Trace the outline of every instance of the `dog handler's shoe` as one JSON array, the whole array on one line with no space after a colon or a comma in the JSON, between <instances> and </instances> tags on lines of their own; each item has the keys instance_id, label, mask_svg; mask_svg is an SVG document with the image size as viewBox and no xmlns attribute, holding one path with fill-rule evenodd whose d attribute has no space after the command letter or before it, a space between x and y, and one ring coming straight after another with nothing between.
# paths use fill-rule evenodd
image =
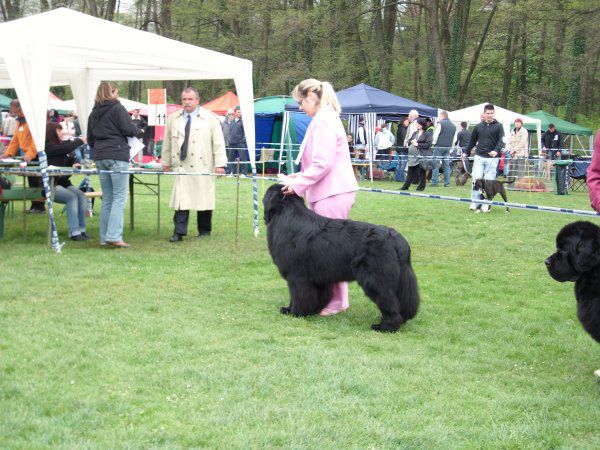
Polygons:
<instances>
[{"instance_id":1,"label":"dog handler's shoe","mask_svg":"<svg viewBox=\"0 0 600 450\"><path fill-rule=\"evenodd\" d=\"M469 207L469 210L473 210L474 211L478 209L476 204L475 203L471 203Z\"/></svg>"},{"instance_id":2,"label":"dog handler's shoe","mask_svg":"<svg viewBox=\"0 0 600 450\"><path fill-rule=\"evenodd\" d=\"M335 309L325 308L318 314L323 317L324 317L332 315L335 315L345 311L348 308L339 309Z\"/></svg>"},{"instance_id":3,"label":"dog handler's shoe","mask_svg":"<svg viewBox=\"0 0 600 450\"><path fill-rule=\"evenodd\" d=\"M598 371L597 369L594 373L594 374L598 380L599 382L600 380L600 368Z\"/></svg>"},{"instance_id":4,"label":"dog handler's shoe","mask_svg":"<svg viewBox=\"0 0 600 450\"><path fill-rule=\"evenodd\" d=\"M490 212L491 208L491 205L487 204L483 204L481 210L485 213Z\"/></svg>"}]
</instances>

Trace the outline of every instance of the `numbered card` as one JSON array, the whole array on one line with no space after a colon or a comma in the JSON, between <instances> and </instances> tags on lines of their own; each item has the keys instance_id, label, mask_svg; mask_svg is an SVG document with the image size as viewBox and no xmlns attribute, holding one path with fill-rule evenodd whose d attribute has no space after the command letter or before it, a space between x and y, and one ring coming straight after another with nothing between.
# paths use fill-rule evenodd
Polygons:
<instances>
[{"instance_id":1,"label":"numbered card","mask_svg":"<svg viewBox=\"0 0 600 450\"><path fill-rule=\"evenodd\" d=\"M166 93L166 89L148 89L148 102L149 106L148 113L148 125L153 126L166 126L167 120Z\"/></svg>"}]
</instances>

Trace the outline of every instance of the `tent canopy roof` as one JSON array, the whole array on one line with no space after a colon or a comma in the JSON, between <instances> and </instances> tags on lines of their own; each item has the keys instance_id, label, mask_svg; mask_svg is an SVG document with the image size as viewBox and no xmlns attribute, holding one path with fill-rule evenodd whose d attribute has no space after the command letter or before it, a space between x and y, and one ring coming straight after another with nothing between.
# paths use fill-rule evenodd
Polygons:
<instances>
[{"instance_id":1,"label":"tent canopy roof","mask_svg":"<svg viewBox=\"0 0 600 450\"><path fill-rule=\"evenodd\" d=\"M0 87L14 87L17 93L37 147L44 148L47 103L49 86L70 84L73 92L83 131L87 130L87 119L92 108L97 87L101 80L180 80L233 79L239 96L251 161L254 154L254 121L253 108L252 61L191 45L64 8L58 9L0 24L0 38L4 42L13 42L18 35L18 42L0 47ZM76 39L49 39L57 30L68 30Z\"/></svg>"},{"instance_id":2,"label":"tent canopy roof","mask_svg":"<svg viewBox=\"0 0 600 450\"><path fill-rule=\"evenodd\" d=\"M508 136L515 119L520 118L523 122L523 124L530 124L539 132L541 126L541 122L539 119L531 117L511 111L496 105L494 105L495 113L494 118L503 125L505 136ZM464 121L470 124L476 124L481 122L481 116L484 110L484 107L488 102L449 112L448 117L451 121L457 124ZM541 147L541 138L540 133L538 133L538 147Z\"/></svg>"},{"instance_id":3,"label":"tent canopy roof","mask_svg":"<svg viewBox=\"0 0 600 450\"><path fill-rule=\"evenodd\" d=\"M414 109L422 116L437 117L437 109L393 94L376 88L363 83L355 86L336 92L339 101L342 108L342 114L357 114L366 113L389 114L397 114L408 115L409 111ZM285 107L289 110L299 110L296 104L295 107Z\"/></svg>"},{"instance_id":4,"label":"tent canopy roof","mask_svg":"<svg viewBox=\"0 0 600 450\"><path fill-rule=\"evenodd\" d=\"M538 110L527 114L527 116L541 120L541 130L546 131L550 123L554 124L557 130L564 134L589 136L593 135L593 131L589 129L562 119L542 110ZM523 126L529 130L533 130L536 128L528 124Z\"/></svg>"},{"instance_id":5,"label":"tent canopy roof","mask_svg":"<svg viewBox=\"0 0 600 450\"><path fill-rule=\"evenodd\" d=\"M209 110L218 115L225 115L228 109L233 108L239 105L239 100L236 94L230 91L229 91L223 95L212 100L202 105L201 106L205 109Z\"/></svg>"},{"instance_id":6,"label":"tent canopy roof","mask_svg":"<svg viewBox=\"0 0 600 450\"><path fill-rule=\"evenodd\" d=\"M281 115L283 114L287 106L298 105L291 96L277 95L279 96L269 96L255 99L254 102L255 114L260 116Z\"/></svg>"}]
</instances>

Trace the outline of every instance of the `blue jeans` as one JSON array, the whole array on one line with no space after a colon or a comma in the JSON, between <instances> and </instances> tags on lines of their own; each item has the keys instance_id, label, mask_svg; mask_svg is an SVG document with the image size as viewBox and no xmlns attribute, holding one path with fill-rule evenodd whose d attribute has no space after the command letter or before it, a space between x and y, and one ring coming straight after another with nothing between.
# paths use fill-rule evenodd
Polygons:
<instances>
[{"instance_id":1,"label":"blue jeans","mask_svg":"<svg viewBox=\"0 0 600 450\"><path fill-rule=\"evenodd\" d=\"M405 168L407 163L408 157L407 153L402 152L398 152L398 162L395 170L394 177L395 181L404 182L406 174L405 173Z\"/></svg>"},{"instance_id":2,"label":"blue jeans","mask_svg":"<svg viewBox=\"0 0 600 450\"><path fill-rule=\"evenodd\" d=\"M439 161L442 160L442 165L444 180L444 186L449 186L450 184L451 173L449 156L450 150L449 148L433 148L433 159L432 182L432 186L437 186L439 182Z\"/></svg>"},{"instance_id":3,"label":"blue jeans","mask_svg":"<svg viewBox=\"0 0 600 450\"><path fill-rule=\"evenodd\" d=\"M473 182L471 196L472 200L480 200L480 191L475 189L475 182L482 179L489 180L496 180L496 174L499 161L499 158L486 158L476 155L474 159L471 173Z\"/></svg>"},{"instance_id":4,"label":"blue jeans","mask_svg":"<svg viewBox=\"0 0 600 450\"><path fill-rule=\"evenodd\" d=\"M84 193L75 186L70 186L66 188L57 184L55 187L54 198L55 203L66 204L68 231L69 229L69 236L76 236L86 231L86 220L87 200Z\"/></svg>"},{"instance_id":5,"label":"blue jeans","mask_svg":"<svg viewBox=\"0 0 600 450\"><path fill-rule=\"evenodd\" d=\"M113 242L121 242L122 238L125 204L126 206L129 180L129 174L113 173L99 173L99 179L102 190L102 205L100 215L100 243ZM101 171L107 170L112 171L124 171L129 169L129 163L125 161L113 160L97 160L96 167Z\"/></svg>"}]
</instances>

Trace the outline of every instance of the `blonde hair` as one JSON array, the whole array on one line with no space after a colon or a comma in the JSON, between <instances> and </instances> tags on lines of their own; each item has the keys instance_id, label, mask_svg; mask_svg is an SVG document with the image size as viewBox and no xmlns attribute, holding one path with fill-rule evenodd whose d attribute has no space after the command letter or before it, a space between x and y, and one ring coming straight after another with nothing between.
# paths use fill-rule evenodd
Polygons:
<instances>
[{"instance_id":1,"label":"blonde hair","mask_svg":"<svg viewBox=\"0 0 600 450\"><path fill-rule=\"evenodd\" d=\"M113 83L104 81L98 86L98 88L95 100L95 104L97 105L111 101L117 99L118 97L116 94L117 87Z\"/></svg>"},{"instance_id":2,"label":"blonde hair","mask_svg":"<svg viewBox=\"0 0 600 450\"><path fill-rule=\"evenodd\" d=\"M338 100L332 85L328 82L322 82L313 78L307 79L299 83L292 92L292 97L297 101L306 98L309 92L314 92L320 102L321 107L327 107L339 114L341 113L341 107Z\"/></svg>"}]
</instances>

